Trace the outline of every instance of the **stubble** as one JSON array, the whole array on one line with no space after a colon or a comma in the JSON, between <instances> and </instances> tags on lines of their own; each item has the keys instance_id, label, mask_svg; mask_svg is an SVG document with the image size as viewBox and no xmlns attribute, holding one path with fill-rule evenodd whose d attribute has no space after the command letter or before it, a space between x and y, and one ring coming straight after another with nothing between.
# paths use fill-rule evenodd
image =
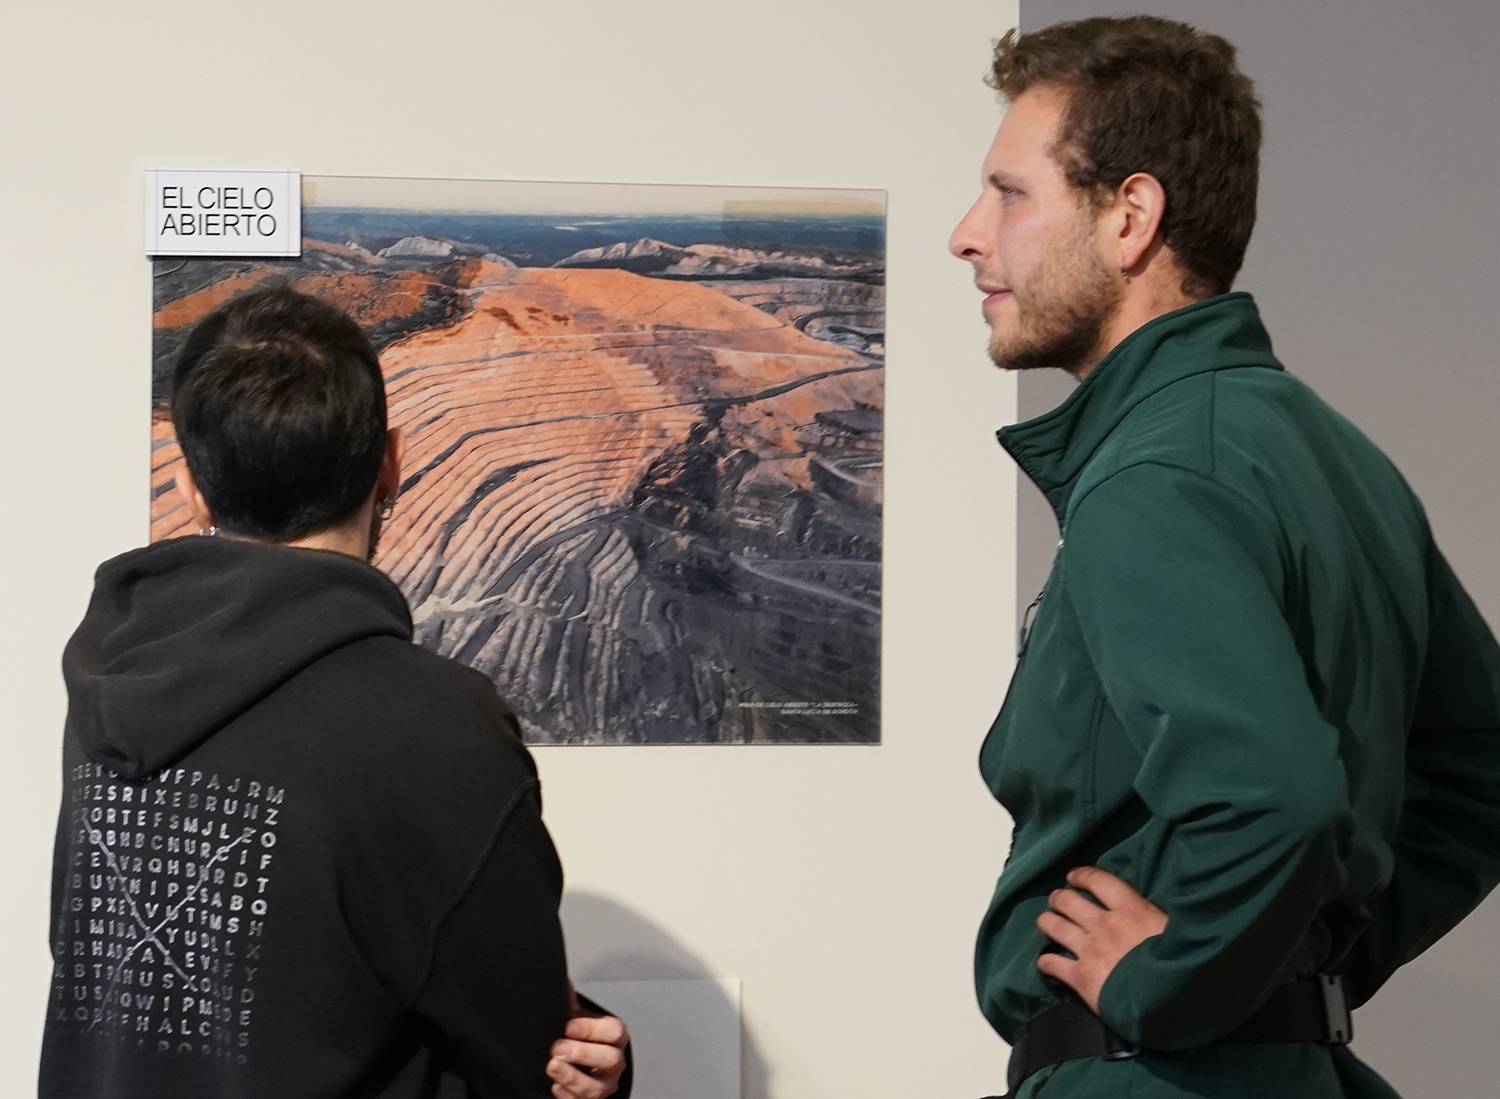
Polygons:
<instances>
[{"instance_id":1,"label":"stubble","mask_svg":"<svg viewBox=\"0 0 1500 1099\"><path fill-rule=\"evenodd\" d=\"M1063 254L1027 279L1013 282L1011 288L1020 323L1013 336L992 335L989 351L992 362L1002 370L1060 369L1076 375L1098 358L1106 327L1116 314L1124 294L1120 279L1102 260L1093 246L1089 227L1074 235Z\"/></svg>"}]
</instances>

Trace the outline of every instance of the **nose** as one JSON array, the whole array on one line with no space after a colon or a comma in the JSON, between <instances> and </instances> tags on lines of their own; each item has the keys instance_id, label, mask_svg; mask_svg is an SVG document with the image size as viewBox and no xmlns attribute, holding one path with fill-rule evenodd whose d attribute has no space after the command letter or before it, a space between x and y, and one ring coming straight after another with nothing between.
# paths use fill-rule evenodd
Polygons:
<instances>
[{"instance_id":1,"label":"nose","mask_svg":"<svg viewBox=\"0 0 1500 1099\"><path fill-rule=\"evenodd\" d=\"M948 249L954 257L973 263L983 257L984 243L983 235L978 232L978 222L982 196L973 205L955 227L948 242Z\"/></svg>"}]
</instances>

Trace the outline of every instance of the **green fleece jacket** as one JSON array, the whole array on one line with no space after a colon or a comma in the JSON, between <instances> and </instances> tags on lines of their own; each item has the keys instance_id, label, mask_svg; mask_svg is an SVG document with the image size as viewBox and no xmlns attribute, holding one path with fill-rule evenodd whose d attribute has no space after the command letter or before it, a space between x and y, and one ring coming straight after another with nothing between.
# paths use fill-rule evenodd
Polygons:
<instances>
[{"instance_id":1,"label":"green fleece jacket","mask_svg":"<svg viewBox=\"0 0 1500 1099\"><path fill-rule=\"evenodd\" d=\"M982 1010L1007 1041L1063 992L1034 968L1045 941L1033 923L1070 868L1093 864L1122 876L1169 914L1167 930L1126 955L1102 989L1099 1014L1114 1030L1154 1052L1132 1062L1070 1062L1050 1077L1049 1095L1173 1095L1386 1096L1394 1093L1345 1051L1316 1046L1206 1047L1247 1019L1279 984L1321 971L1343 973L1355 1006L1465 916L1500 879L1500 648L1435 545L1419 502L1381 451L1278 364L1252 298L1235 292L1156 318L1120 343L1057 410L1000 432L1000 440L1054 506L1064 536L1003 707L981 751L981 773L1015 821L1011 851L977 941L976 982Z\"/></svg>"}]
</instances>

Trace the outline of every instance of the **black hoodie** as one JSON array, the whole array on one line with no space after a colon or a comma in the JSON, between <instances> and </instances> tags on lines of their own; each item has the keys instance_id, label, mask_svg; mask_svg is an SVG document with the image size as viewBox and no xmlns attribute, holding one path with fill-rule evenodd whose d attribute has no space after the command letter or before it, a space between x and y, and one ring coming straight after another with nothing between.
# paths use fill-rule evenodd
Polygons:
<instances>
[{"instance_id":1,"label":"black hoodie","mask_svg":"<svg viewBox=\"0 0 1500 1099\"><path fill-rule=\"evenodd\" d=\"M41 1063L41 1099L411 1098L464 1091L487 1097L546 1097L548 1049L568 1019L568 990L558 908L562 872L542 821L535 769L510 712L483 676L413 645L409 609L397 588L376 569L345 555L223 539L186 538L127 553L99 568L93 602L63 656L69 701L53 890L54 979Z\"/></svg>"}]
</instances>

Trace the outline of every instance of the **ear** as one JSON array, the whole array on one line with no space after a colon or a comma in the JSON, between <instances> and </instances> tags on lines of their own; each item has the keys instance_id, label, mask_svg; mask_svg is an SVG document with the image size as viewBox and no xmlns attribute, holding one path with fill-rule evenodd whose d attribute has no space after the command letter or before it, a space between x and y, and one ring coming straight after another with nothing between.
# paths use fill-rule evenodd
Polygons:
<instances>
[{"instance_id":1,"label":"ear","mask_svg":"<svg viewBox=\"0 0 1500 1099\"><path fill-rule=\"evenodd\" d=\"M195 523L201 531L211 529L216 525L206 499L198 488L184 460L174 478L176 487L185 500Z\"/></svg>"},{"instance_id":2,"label":"ear","mask_svg":"<svg viewBox=\"0 0 1500 1099\"><path fill-rule=\"evenodd\" d=\"M1123 181L1118 189L1110 223L1110 231L1114 239L1105 244L1110 247L1116 262L1123 272L1133 272L1156 243L1165 209L1166 200L1163 185L1153 176L1146 173L1135 173Z\"/></svg>"},{"instance_id":3,"label":"ear","mask_svg":"<svg viewBox=\"0 0 1500 1099\"><path fill-rule=\"evenodd\" d=\"M402 465L405 451L405 440L400 428L388 429L386 448L376 483L375 498L379 507L379 501L396 498L400 490Z\"/></svg>"}]
</instances>

